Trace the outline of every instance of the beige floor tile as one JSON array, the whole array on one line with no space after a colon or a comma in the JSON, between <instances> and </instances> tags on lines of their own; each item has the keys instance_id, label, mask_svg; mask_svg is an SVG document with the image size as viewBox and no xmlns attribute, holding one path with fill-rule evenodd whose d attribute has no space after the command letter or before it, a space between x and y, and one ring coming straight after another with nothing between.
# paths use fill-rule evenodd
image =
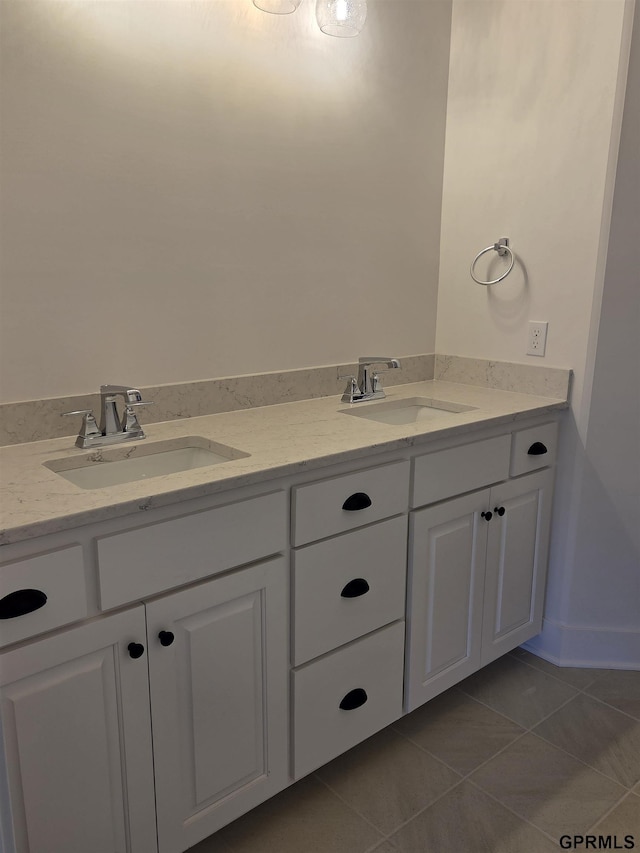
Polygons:
<instances>
[{"instance_id":1,"label":"beige floor tile","mask_svg":"<svg viewBox=\"0 0 640 853\"><path fill-rule=\"evenodd\" d=\"M624 712L640 720L640 671L609 670L604 673L585 692L602 700Z\"/></svg>"},{"instance_id":2,"label":"beige floor tile","mask_svg":"<svg viewBox=\"0 0 640 853\"><path fill-rule=\"evenodd\" d=\"M579 695L536 727L533 732L540 736L628 788L633 787L640 779L640 722L586 695Z\"/></svg>"},{"instance_id":3,"label":"beige floor tile","mask_svg":"<svg viewBox=\"0 0 640 853\"><path fill-rule=\"evenodd\" d=\"M545 673L561 680L580 690L584 689L594 682L606 670L586 668L562 667L557 666L521 648L517 648L510 654L515 658Z\"/></svg>"},{"instance_id":4,"label":"beige floor tile","mask_svg":"<svg viewBox=\"0 0 640 853\"><path fill-rule=\"evenodd\" d=\"M497 660L462 682L459 687L462 691L526 728L530 728L557 709L578 692L574 688L508 655Z\"/></svg>"},{"instance_id":5,"label":"beige floor tile","mask_svg":"<svg viewBox=\"0 0 640 853\"><path fill-rule=\"evenodd\" d=\"M377 846L370 851L370 853L397 853L397 851L387 840L380 845Z\"/></svg>"},{"instance_id":6,"label":"beige floor tile","mask_svg":"<svg viewBox=\"0 0 640 853\"><path fill-rule=\"evenodd\" d=\"M394 724L394 728L463 775L467 775L510 743L524 731L519 725L453 688L417 709Z\"/></svg>"},{"instance_id":7,"label":"beige floor tile","mask_svg":"<svg viewBox=\"0 0 640 853\"><path fill-rule=\"evenodd\" d=\"M609 836L616 836L619 840L620 845L624 844L624 836L630 835L634 837L637 846L640 842L640 800L631 793L608 815L595 825L591 831L595 834Z\"/></svg>"},{"instance_id":8,"label":"beige floor tile","mask_svg":"<svg viewBox=\"0 0 640 853\"><path fill-rule=\"evenodd\" d=\"M220 834L232 853L363 853L383 839L382 835L351 810L317 780L307 777L221 830Z\"/></svg>"},{"instance_id":9,"label":"beige floor tile","mask_svg":"<svg viewBox=\"0 0 640 853\"><path fill-rule=\"evenodd\" d=\"M351 807L387 835L427 806L460 780L459 775L391 729L386 729L333 761L318 771L317 776Z\"/></svg>"},{"instance_id":10,"label":"beige floor tile","mask_svg":"<svg viewBox=\"0 0 640 853\"><path fill-rule=\"evenodd\" d=\"M624 788L533 734L529 733L523 736L473 774L470 779L515 812L555 838L565 834L583 834L624 795Z\"/></svg>"},{"instance_id":11,"label":"beige floor tile","mask_svg":"<svg viewBox=\"0 0 640 853\"><path fill-rule=\"evenodd\" d=\"M557 853L558 847L532 826L519 819L474 786L464 781L398 831L389 839L401 853Z\"/></svg>"}]
</instances>

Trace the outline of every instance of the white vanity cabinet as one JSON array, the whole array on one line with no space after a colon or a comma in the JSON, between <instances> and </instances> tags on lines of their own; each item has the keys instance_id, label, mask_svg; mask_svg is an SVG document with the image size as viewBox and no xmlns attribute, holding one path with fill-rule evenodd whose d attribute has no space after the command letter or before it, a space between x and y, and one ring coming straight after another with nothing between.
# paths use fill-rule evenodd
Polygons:
<instances>
[{"instance_id":1,"label":"white vanity cabinet","mask_svg":"<svg viewBox=\"0 0 640 853\"><path fill-rule=\"evenodd\" d=\"M144 607L138 606L9 650L0 655L0 704L2 716L2 781L0 847L6 853L123 853L148 853L155 849L155 812L148 682Z\"/></svg>"},{"instance_id":2,"label":"white vanity cabinet","mask_svg":"<svg viewBox=\"0 0 640 853\"><path fill-rule=\"evenodd\" d=\"M30 853L123 853L150 853L156 849L156 808L159 853L181 852L288 785L287 632L287 576L285 559L275 558L197 585L7 652L1 658L1 694L5 754L15 837L0 849ZM11 820L2 823L10 832Z\"/></svg>"},{"instance_id":3,"label":"white vanity cabinet","mask_svg":"<svg viewBox=\"0 0 640 853\"><path fill-rule=\"evenodd\" d=\"M482 636L481 666L487 664L539 633L542 626L542 621L549 541L554 474L551 468L500 484L491 490L489 503L492 519L485 524L488 530Z\"/></svg>"},{"instance_id":4,"label":"white vanity cabinet","mask_svg":"<svg viewBox=\"0 0 640 853\"><path fill-rule=\"evenodd\" d=\"M402 715L408 493L410 468L408 460L403 460L295 487L292 494L292 540L297 546L292 555L293 623L292 640L293 778L300 778L396 720Z\"/></svg>"},{"instance_id":5,"label":"white vanity cabinet","mask_svg":"<svg viewBox=\"0 0 640 853\"><path fill-rule=\"evenodd\" d=\"M29 624L38 637L9 645L0 656L0 699L2 715L0 778L0 850L4 853L180 853L289 784L288 740L289 610L288 562L285 556L287 527L286 492L281 490L186 514L135 527L142 517L88 527L75 533L82 542L0 568L19 607L34 597L12 587L22 565L25 582L43 581L45 603L38 610L6 620L5 643L26 633L19 625ZM70 611L56 594L56 579L63 583L68 574L57 572L63 562L81 584L84 602L73 606L83 622L46 633L52 624L70 622Z\"/></svg>"},{"instance_id":6,"label":"white vanity cabinet","mask_svg":"<svg viewBox=\"0 0 640 853\"><path fill-rule=\"evenodd\" d=\"M541 631L554 471L544 466L554 459L557 424L551 424L417 457L414 461L413 505L436 496L433 480L453 484L443 488L442 493L469 492L463 496L430 504L411 513L408 594L408 617L405 709L409 712ZM538 442L547 449L520 464L519 458ZM541 468L533 474L505 479L514 470Z\"/></svg>"},{"instance_id":7,"label":"white vanity cabinet","mask_svg":"<svg viewBox=\"0 0 640 853\"><path fill-rule=\"evenodd\" d=\"M288 636L286 616L288 612L286 561L278 557L147 603L148 646L159 853L175 853L186 849L288 785Z\"/></svg>"},{"instance_id":8,"label":"white vanity cabinet","mask_svg":"<svg viewBox=\"0 0 640 853\"><path fill-rule=\"evenodd\" d=\"M419 448L406 445L359 462L344 460L317 473L301 471L220 494L106 520L6 547L0 574L0 853L181 853L231 821L536 634L541 626L557 432L557 422L539 419L530 426L496 424L479 433L449 434Z\"/></svg>"},{"instance_id":9,"label":"white vanity cabinet","mask_svg":"<svg viewBox=\"0 0 640 853\"><path fill-rule=\"evenodd\" d=\"M481 512L490 505L489 490L484 491L412 512L410 520L410 536L412 544L409 558L405 708L410 711L469 675L480 667L486 548L488 527L479 521Z\"/></svg>"}]
</instances>

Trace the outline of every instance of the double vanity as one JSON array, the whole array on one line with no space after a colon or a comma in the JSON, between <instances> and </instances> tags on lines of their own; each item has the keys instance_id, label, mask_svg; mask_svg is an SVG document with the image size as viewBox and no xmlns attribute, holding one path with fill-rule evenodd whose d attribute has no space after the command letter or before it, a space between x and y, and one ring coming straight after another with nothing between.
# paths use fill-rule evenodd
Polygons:
<instances>
[{"instance_id":1,"label":"double vanity","mask_svg":"<svg viewBox=\"0 0 640 853\"><path fill-rule=\"evenodd\" d=\"M567 401L440 380L394 386L383 400L346 403L334 396L150 425L144 442L81 451L67 437L0 449L4 497L0 581L0 695L2 722L0 793L0 848L9 853L180 853L294 782L539 632L541 626L559 417Z\"/></svg>"}]
</instances>

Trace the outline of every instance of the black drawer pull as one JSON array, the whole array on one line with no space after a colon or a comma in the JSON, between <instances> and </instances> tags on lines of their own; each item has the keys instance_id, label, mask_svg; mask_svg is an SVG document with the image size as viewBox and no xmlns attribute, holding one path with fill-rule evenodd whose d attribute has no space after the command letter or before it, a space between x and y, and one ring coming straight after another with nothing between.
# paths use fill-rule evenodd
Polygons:
<instances>
[{"instance_id":1,"label":"black drawer pull","mask_svg":"<svg viewBox=\"0 0 640 853\"><path fill-rule=\"evenodd\" d=\"M22 616L35 611L44 606L47 601L47 596L43 591L32 589L20 589L6 595L0 601L0 619L4 620Z\"/></svg>"},{"instance_id":2,"label":"black drawer pull","mask_svg":"<svg viewBox=\"0 0 640 853\"><path fill-rule=\"evenodd\" d=\"M341 591L341 597L348 598L355 598L366 594L370 589L368 582L362 578L355 578L347 583Z\"/></svg>"},{"instance_id":3,"label":"black drawer pull","mask_svg":"<svg viewBox=\"0 0 640 853\"><path fill-rule=\"evenodd\" d=\"M353 710L365 704L368 699L366 691L361 688L355 688L346 694L340 703L339 707L343 710Z\"/></svg>"},{"instance_id":4,"label":"black drawer pull","mask_svg":"<svg viewBox=\"0 0 640 853\"><path fill-rule=\"evenodd\" d=\"M158 635L159 641L163 647L168 647L174 642L175 636L173 632L164 630L161 630Z\"/></svg>"},{"instance_id":5,"label":"black drawer pull","mask_svg":"<svg viewBox=\"0 0 640 853\"><path fill-rule=\"evenodd\" d=\"M499 507L495 507L494 509L494 513L501 517L505 515L506 510L505 507L501 506Z\"/></svg>"},{"instance_id":6,"label":"black drawer pull","mask_svg":"<svg viewBox=\"0 0 640 853\"><path fill-rule=\"evenodd\" d=\"M542 442L536 441L531 445L527 451L528 455L534 455L534 456L547 454L548 450L547 448Z\"/></svg>"},{"instance_id":7,"label":"black drawer pull","mask_svg":"<svg viewBox=\"0 0 640 853\"><path fill-rule=\"evenodd\" d=\"M128 651L131 658L138 659L143 655L145 650L143 645L139 643L131 642L128 646Z\"/></svg>"},{"instance_id":8,"label":"black drawer pull","mask_svg":"<svg viewBox=\"0 0 640 853\"><path fill-rule=\"evenodd\" d=\"M485 519L486 521L490 521L492 519L493 515L491 511L484 511L482 512L481 513L481 517Z\"/></svg>"},{"instance_id":9,"label":"black drawer pull","mask_svg":"<svg viewBox=\"0 0 640 853\"><path fill-rule=\"evenodd\" d=\"M357 511L365 509L371 506L372 504L371 498L365 493L361 492L356 492L347 498L341 508L346 511Z\"/></svg>"}]
</instances>

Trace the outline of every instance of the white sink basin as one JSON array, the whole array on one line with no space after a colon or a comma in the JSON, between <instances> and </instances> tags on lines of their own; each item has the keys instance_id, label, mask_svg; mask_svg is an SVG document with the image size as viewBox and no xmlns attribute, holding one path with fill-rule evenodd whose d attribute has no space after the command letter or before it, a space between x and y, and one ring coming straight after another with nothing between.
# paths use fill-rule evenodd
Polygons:
<instances>
[{"instance_id":1,"label":"white sink basin","mask_svg":"<svg viewBox=\"0 0 640 853\"><path fill-rule=\"evenodd\" d=\"M223 463L251 455L230 447L213 442L201 437L184 437L162 442L142 443L124 447L113 447L103 450L94 450L90 454L49 461L43 464L55 473L83 489L96 489L133 482Z\"/></svg>"},{"instance_id":2,"label":"white sink basin","mask_svg":"<svg viewBox=\"0 0 640 853\"><path fill-rule=\"evenodd\" d=\"M397 425L402 425L426 421L435 421L443 419L448 419L454 414L474 410L476 407L431 398L416 397L385 402L375 402L355 403L352 408L339 410L342 413L382 423Z\"/></svg>"}]
</instances>

